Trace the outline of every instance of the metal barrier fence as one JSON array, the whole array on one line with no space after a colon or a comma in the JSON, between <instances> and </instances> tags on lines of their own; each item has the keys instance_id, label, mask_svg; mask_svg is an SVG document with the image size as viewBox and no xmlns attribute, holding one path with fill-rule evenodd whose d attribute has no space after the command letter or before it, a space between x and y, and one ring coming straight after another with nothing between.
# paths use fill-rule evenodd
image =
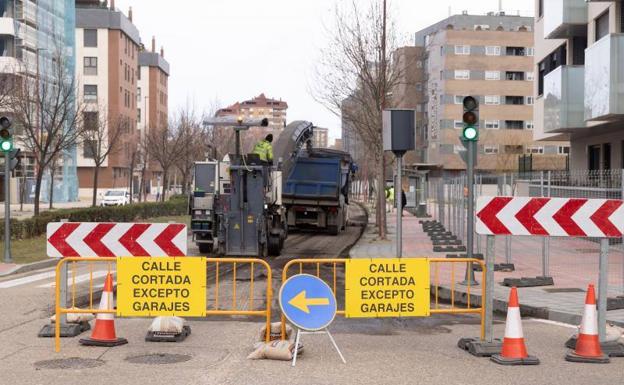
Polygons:
<instances>
[{"instance_id":1,"label":"metal barrier fence","mask_svg":"<svg viewBox=\"0 0 624 385\"><path fill-rule=\"evenodd\" d=\"M429 258L431 274L432 297L430 307L430 314L480 314L481 339L485 339L485 324L486 316L484 302L486 294L486 266L484 262L478 259L458 258L451 259L441 258ZM295 259L287 262L282 271L282 283L288 279L289 272L293 266L297 274L308 273L322 279L330 286L336 299L338 308L336 314L344 316L345 290L344 283L340 284L338 278L343 277L347 259ZM471 297L472 287L470 281L460 289L456 281L457 278L463 279L463 271L456 268L456 264L467 265L471 263L481 266L482 271L481 300L473 301ZM281 318L281 338L286 339L286 318L282 313ZM443 304L447 299L442 300L441 291L446 288L449 292L448 301L451 307L443 307ZM465 298L465 306L458 305L458 297ZM338 271L339 266L343 269ZM331 271L327 273L328 267Z\"/></svg>"},{"instance_id":2,"label":"metal barrier fence","mask_svg":"<svg viewBox=\"0 0 624 385\"><path fill-rule=\"evenodd\" d=\"M207 286L213 283L214 287L211 293L207 293L206 315L230 315L261 316L266 318L266 330L265 341L270 341L271 304L273 295L272 286L272 271L270 265L264 260L253 258L206 258L207 266ZM56 269L55 304L55 316L57 321L65 314L116 314L115 308L99 309L99 305L93 306L95 289L101 288L93 284L95 280L104 276L103 272L94 269L94 264L106 264L105 273L114 273L113 264L116 266L117 259L113 258L89 257L91 258L77 257L60 259ZM89 271L88 288L88 307L79 307L77 292L79 282L76 278L78 269L82 264L86 264ZM61 307L62 267L69 265L69 276L68 283L70 284L71 306L67 307ZM266 275L266 287L264 291L264 299L255 297L255 290L260 284L255 282L255 269L258 265L264 268ZM249 273L249 296L241 299L240 291L237 292L237 280L247 277L247 268ZM55 322L55 351L60 352L60 328L61 322ZM232 272L232 279L224 283L222 277ZM258 310L254 310L257 301L262 301L265 305ZM223 286L230 286L228 291L224 293ZM226 299L221 298L227 293Z\"/></svg>"},{"instance_id":3,"label":"metal barrier fence","mask_svg":"<svg viewBox=\"0 0 624 385\"><path fill-rule=\"evenodd\" d=\"M565 284L583 287L598 280L598 264L599 244L597 239L589 238L575 238L515 236L497 236L495 242L496 263L513 263L522 276L552 276ZM496 195L538 197L587 198L620 199L624 198L624 170L588 170L517 172L494 174L477 173L475 177L475 197ZM450 176L432 177L428 180L428 213L435 219L439 221L462 241L466 238L465 227L465 209L467 202L462 190L467 187L464 174ZM608 291L610 296L624 295L624 244L618 240L611 240L609 260L609 278ZM484 252L484 237L475 234L475 253Z\"/></svg>"}]
</instances>

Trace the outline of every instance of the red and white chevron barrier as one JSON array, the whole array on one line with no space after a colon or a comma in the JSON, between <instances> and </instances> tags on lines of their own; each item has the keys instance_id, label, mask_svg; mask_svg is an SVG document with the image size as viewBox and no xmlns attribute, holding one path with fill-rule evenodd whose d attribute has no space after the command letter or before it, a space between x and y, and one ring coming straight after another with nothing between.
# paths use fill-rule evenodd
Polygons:
<instances>
[{"instance_id":1,"label":"red and white chevron barrier","mask_svg":"<svg viewBox=\"0 0 624 385\"><path fill-rule=\"evenodd\" d=\"M476 208L476 233L487 235L528 235L590 237L610 237L619 238L623 236L624 230L624 207L623 200L558 198L504 197L478 197Z\"/></svg>"},{"instance_id":2,"label":"red and white chevron barrier","mask_svg":"<svg viewBox=\"0 0 624 385\"><path fill-rule=\"evenodd\" d=\"M78 222L56 222L47 224L47 256L56 258L69 257L98 257L137 256L185 256L187 252L187 234L186 225L182 224L150 223L100 223Z\"/></svg>"}]
</instances>

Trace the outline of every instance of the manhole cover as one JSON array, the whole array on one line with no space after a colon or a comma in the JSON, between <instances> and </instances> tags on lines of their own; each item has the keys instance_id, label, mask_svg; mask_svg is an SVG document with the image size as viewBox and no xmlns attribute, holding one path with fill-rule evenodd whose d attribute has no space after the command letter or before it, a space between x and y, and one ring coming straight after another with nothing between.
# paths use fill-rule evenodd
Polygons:
<instances>
[{"instance_id":1,"label":"manhole cover","mask_svg":"<svg viewBox=\"0 0 624 385\"><path fill-rule=\"evenodd\" d=\"M154 365L167 364L171 364L189 361L192 357L189 355L178 354L158 353L148 354L132 356L127 357L125 360L132 363L141 364L150 364Z\"/></svg>"},{"instance_id":2,"label":"manhole cover","mask_svg":"<svg viewBox=\"0 0 624 385\"><path fill-rule=\"evenodd\" d=\"M549 293L574 293L583 292L585 291L579 288L549 288L547 289L541 289Z\"/></svg>"},{"instance_id":3,"label":"manhole cover","mask_svg":"<svg viewBox=\"0 0 624 385\"><path fill-rule=\"evenodd\" d=\"M89 359L74 357L71 358L46 360L35 362L34 366L39 369L85 369L97 367L102 365L106 362L96 359Z\"/></svg>"}]
</instances>

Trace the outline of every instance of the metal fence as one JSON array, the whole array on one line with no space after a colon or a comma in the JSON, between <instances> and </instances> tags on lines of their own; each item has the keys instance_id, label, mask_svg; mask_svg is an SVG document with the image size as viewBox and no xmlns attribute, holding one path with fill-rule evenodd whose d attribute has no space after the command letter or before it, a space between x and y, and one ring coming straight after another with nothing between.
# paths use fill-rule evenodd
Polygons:
<instances>
[{"instance_id":1,"label":"metal fence","mask_svg":"<svg viewBox=\"0 0 624 385\"><path fill-rule=\"evenodd\" d=\"M571 288L581 288L598 281L598 267L599 245L598 239L590 238L539 237L521 236L497 236L495 246L496 263L514 263L517 271L509 276L552 276L558 286L567 286ZM622 199L624 195L623 170L572 170L570 171L548 171L523 173L475 174L475 197L500 195L513 196L583 198ZM466 220L467 190L465 174L449 177L434 177L428 179L428 213L461 239L466 240ZM621 239L611 240L609 255L609 296L624 295L624 249ZM485 245L485 237L475 235L475 253L482 253Z\"/></svg>"}]
</instances>

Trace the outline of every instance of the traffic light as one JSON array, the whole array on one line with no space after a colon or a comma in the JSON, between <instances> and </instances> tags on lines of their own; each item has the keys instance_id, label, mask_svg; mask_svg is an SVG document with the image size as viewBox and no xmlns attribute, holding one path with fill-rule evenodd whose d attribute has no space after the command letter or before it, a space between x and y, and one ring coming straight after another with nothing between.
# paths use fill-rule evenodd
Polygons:
<instances>
[{"instance_id":1,"label":"traffic light","mask_svg":"<svg viewBox=\"0 0 624 385\"><path fill-rule=\"evenodd\" d=\"M11 171L15 170L20 165L21 159L19 156L21 149L17 148L13 149L9 152L9 166Z\"/></svg>"},{"instance_id":2,"label":"traffic light","mask_svg":"<svg viewBox=\"0 0 624 385\"><path fill-rule=\"evenodd\" d=\"M462 118L464 125L462 136L464 141L478 141L478 128L477 128L479 121L479 107L477 99L471 96L467 96L463 98L463 114Z\"/></svg>"},{"instance_id":3,"label":"traffic light","mask_svg":"<svg viewBox=\"0 0 624 385\"><path fill-rule=\"evenodd\" d=\"M4 152L10 152L13 148L13 131L11 128L11 123L8 118L3 116L4 117L0 117L0 150Z\"/></svg>"}]
</instances>

